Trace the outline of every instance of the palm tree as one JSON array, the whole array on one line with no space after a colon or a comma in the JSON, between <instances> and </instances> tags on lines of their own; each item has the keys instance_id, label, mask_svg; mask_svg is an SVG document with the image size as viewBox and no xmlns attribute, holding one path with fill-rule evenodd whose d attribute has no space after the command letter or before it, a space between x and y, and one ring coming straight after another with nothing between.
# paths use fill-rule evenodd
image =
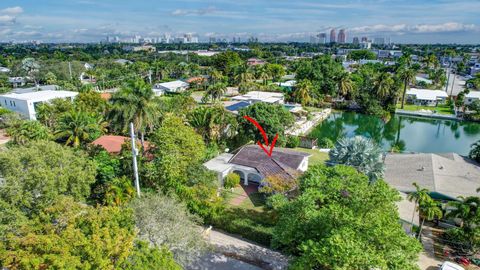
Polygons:
<instances>
[{"instance_id":1,"label":"palm tree","mask_svg":"<svg viewBox=\"0 0 480 270\"><path fill-rule=\"evenodd\" d=\"M454 208L454 209L450 211L447 215L447 217L452 218L458 218L462 220L461 227L464 228L469 229L480 222L480 197L471 197L459 197L460 201L453 201L448 204Z\"/></svg>"},{"instance_id":2,"label":"palm tree","mask_svg":"<svg viewBox=\"0 0 480 270\"><path fill-rule=\"evenodd\" d=\"M443 216L443 212L439 206L438 202L430 198L421 203L420 206L420 211L422 219L419 230L418 237L420 239L422 230L425 220L432 220L435 218L440 218Z\"/></svg>"},{"instance_id":3,"label":"palm tree","mask_svg":"<svg viewBox=\"0 0 480 270\"><path fill-rule=\"evenodd\" d=\"M127 83L117 92L111 98L112 107L109 116L116 129L125 132L128 130L129 123L133 121L134 128L136 133L140 133L143 147L144 135L147 129L152 129L154 124L160 113L158 106L154 99L154 93L151 87L142 80L138 79Z\"/></svg>"},{"instance_id":4,"label":"palm tree","mask_svg":"<svg viewBox=\"0 0 480 270\"><path fill-rule=\"evenodd\" d=\"M37 121L21 121L17 124L15 124L8 128L7 131L8 135L10 135L12 139L12 142L16 144L23 145L31 141L44 140L48 140L50 137L49 129Z\"/></svg>"},{"instance_id":5,"label":"palm tree","mask_svg":"<svg viewBox=\"0 0 480 270\"><path fill-rule=\"evenodd\" d=\"M247 70L235 76L235 79L237 82L239 84L251 82L254 78L253 74Z\"/></svg>"},{"instance_id":6,"label":"palm tree","mask_svg":"<svg viewBox=\"0 0 480 270\"><path fill-rule=\"evenodd\" d=\"M402 99L401 108L403 109L404 107L406 91L410 83L415 81L416 71L408 66L404 65L400 67L398 74L400 78L403 82L404 83L404 87L402 95Z\"/></svg>"},{"instance_id":7,"label":"palm tree","mask_svg":"<svg viewBox=\"0 0 480 270\"><path fill-rule=\"evenodd\" d=\"M353 85L352 81L348 72L343 72L338 75L337 78L337 83L339 94L343 95L341 96L345 96L350 93L351 93L353 89Z\"/></svg>"},{"instance_id":8,"label":"palm tree","mask_svg":"<svg viewBox=\"0 0 480 270\"><path fill-rule=\"evenodd\" d=\"M342 164L354 167L355 168L369 177L371 183L375 182L378 179L382 178L384 173L384 167L382 149L370 139L360 136L356 136L351 138L345 138L338 140L333 149L329 153L330 162L334 164Z\"/></svg>"},{"instance_id":9,"label":"palm tree","mask_svg":"<svg viewBox=\"0 0 480 270\"><path fill-rule=\"evenodd\" d=\"M390 93L394 84L394 81L390 73L384 72L377 77L377 78L374 84L376 89L376 92L379 97L383 98L387 97Z\"/></svg>"},{"instance_id":10,"label":"palm tree","mask_svg":"<svg viewBox=\"0 0 480 270\"><path fill-rule=\"evenodd\" d=\"M217 84L210 85L207 89L205 96L210 97L214 102L220 98L227 90L226 85L223 83L215 83Z\"/></svg>"},{"instance_id":11,"label":"palm tree","mask_svg":"<svg viewBox=\"0 0 480 270\"><path fill-rule=\"evenodd\" d=\"M412 216L410 232L414 231L413 230L413 223L415 215L415 212L420 210L420 205L430 199L429 190L424 188L422 188L415 182L414 181L413 185L416 189L415 191L408 194L407 198L411 203L412 201L415 203L415 207Z\"/></svg>"},{"instance_id":12,"label":"palm tree","mask_svg":"<svg viewBox=\"0 0 480 270\"><path fill-rule=\"evenodd\" d=\"M223 76L221 72L215 69L211 69L208 74L209 78L211 84L215 84L219 82L223 79Z\"/></svg>"},{"instance_id":13,"label":"palm tree","mask_svg":"<svg viewBox=\"0 0 480 270\"><path fill-rule=\"evenodd\" d=\"M56 137L60 140L65 141L65 145L70 145L74 147L78 147L82 145L87 142L91 141L105 132L105 126L101 118L97 118L85 112L76 110L71 111L66 113L60 117L57 128L55 133Z\"/></svg>"},{"instance_id":14,"label":"palm tree","mask_svg":"<svg viewBox=\"0 0 480 270\"><path fill-rule=\"evenodd\" d=\"M469 153L469 157L472 159L478 161L476 162L480 162L480 140L471 145L471 149Z\"/></svg>"},{"instance_id":15,"label":"palm tree","mask_svg":"<svg viewBox=\"0 0 480 270\"><path fill-rule=\"evenodd\" d=\"M223 135L230 136L234 134L230 133L226 134L226 132L234 130L231 126L234 118L226 112L224 108L220 106L216 107L199 107L187 115L188 122L203 138L206 143L213 141L217 141Z\"/></svg>"},{"instance_id":16,"label":"palm tree","mask_svg":"<svg viewBox=\"0 0 480 270\"><path fill-rule=\"evenodd\" d=\"M308 80L303 80L297 84L295 88L296 88L295 92L294 93L295 99L296 101L301 103L303 107L304 106L310 103L311 97L311 92L313 87L312 83Z\"/></svg>"},{"instance_id":17,"label":"palm tree","mask_svg":"<svg viewBox=\"0 0 480 270\"><path fill-rule=\"evenodd\" d=\"M262 80L263 84L266 85L268 80L270 77L270 75L268 73L265 68L262 68L259 73L258 75L258 79Z\"/></svg>"}]
</instances>

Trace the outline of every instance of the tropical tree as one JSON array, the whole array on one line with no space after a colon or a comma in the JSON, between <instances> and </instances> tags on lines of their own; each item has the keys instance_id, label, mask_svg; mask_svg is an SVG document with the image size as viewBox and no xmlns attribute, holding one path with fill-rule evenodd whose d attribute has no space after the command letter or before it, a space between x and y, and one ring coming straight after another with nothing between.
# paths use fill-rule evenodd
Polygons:
<instances>
[{"instance_id":1,"label":"tropical tree","mask_svg":"<svg viewBox=\"0 0 480 270\"><path fill-rule=\"evenodd\" d=\"M206 93L205 94L206 97L210 97L214 102L220 99L222 96L227 90L227 88L225 84L223 83L215 83L217 84L210 85L207 89Z\"/></svg>"},{"instance_id":2,"label":"tropical tree","mask_svg":"<svg viewBox=\"0 0 480 270\"><path fill-rule=\"evenodd\" d=\"M254 76L249 70L245 70L245 71L240 73L236 75L235 80L238 84L247 83L251 82L254 78Z\"/></svg>"},{"instance_id":3,"label":"tropical tree","mask_svg":"<svg viewBox=\"0 0 480 270\"><path fill-rule=\"evenodd\" d=\"M475 161L480 162L480 140L471 145L471 149L469 153L469 157L472 159L477 160Z\"/></svg>"},{"instance_id":4,"label":"tropical tree","mask_svg":"<svg viewBox=\"0 0 480 270\"><path fill-rule=\"evenodd\" d=\"M73 110L66 113L61 116L56 127L55 135L59 141L65 141L65 145L70 145L74 147L78 147L86 143L94 140L100 136L106 131L105 126L106 125L101 117L97 117L91 114L81 111Z\"/></svg>"},{"instance_id":5,"label":"tropical tree","mask_svg":"<svg viewBox=\"0 0 480 270\"><path fill-rule=\"evenodd\" d=\"M211 69L208 74L209 78L210 84L215 84L223 81L224 76L223 76L221 72L216 69Z\"/></svg>"},{"instance_id":6,"label":"tropical tree","mask_svg":"<svg viewBox=\"0 0 480 270\"><path fill-rule=\"evenodd\" d=\"M33 58L26 58L22 60L22 68L26 73L29 77L33 79L36 86L38 85L38 81L37 77L40 69L40 64Z\"/></svg>"},{"instance_id":7,"label":"tropical tree","mask_svg":"<svg viewBox=\"0 0 480 270\"><path fill-rule=\"evenodd\" d=\"M351 166L368 176L371 182L375 181L382 178L384 173L384 167L382 149L371 140L360 136L356 136L351 138L345 138L338 140L333 149L329 152L330 162L334 164L341 164Z\"/></svg>"},{"instance_id":8,"label":"tropical tree","mask_svg":"<svg viewBox=\"0 0 480 270\"><path fill-rule=\"evenodd\" d=\"M339 74L336 79L337 81L338 93L343 96L346 96L353 91L353 86L352 81L348 72L343 72Z\"/></svg>"},{"instance_id":9,"label":"tropical tree","mask_svg":"<svg viewBox=\"0 0 480 270\"><path fill-rule=\"evenodd\" d=\"M415 82L415 78L417 71L406 64L405 64L401 66L400 67L398 71L397 70L399 78L403 81L403 87L404 85L402 96L401 108L403 109L404 107L405 99L407 88L407 86L408 88L410 83ZM409 57L405 59L410 59L410 57Z\"/></svg>"},{"instance_id":10,"label":"tropical tree","mask_svg":"<svg viewBox=\"0 0 480 270\"><path fill-rule=\"evenodd\" d=\"M110 101L112 105L109 116L115 128L120 131L126 132L131 121L134 127L135 132L140 133L142 144L144 140L144 134L148 129L152 130L154 124L159 116L158 104L154 101L154 94L151 87L142 80L138 79L129 82L121 87L121 89L113 95Z\"/></svg>"},{"instance_id":11,"label":"tropical tree","mask_svg":"<svg viewBox=\"0 0 480 270\"><path fill-rule=\"evenodd\" d=\"M398 192L390 187L383 181L378 181L372 184L366 176L353 168L341 165L332 167L328 167L324 165L311 166L300 179L300 187L299 196L281 204L278 210L278 220L274 228L272 246L295 256L291 263L292 269L397 269L414 270L418 269L417 263L418 255L422 248L420 243L414 239L406 235L400 223L396 203L399 199Z\"/></svg>"},{"instance_id":12,"label":"tropical tree","mask_svg":"<svg viewBox=\"0 0 480 270\"><path fill-rule=\"evenodd\" d=\"M443 215L442 209L439 207L439 203L434 200L430 198L425 201L423 201L420 205L420 213L422 221L421 222L418 234L418 238L420 238L423 227L425 220L429 220L430 221L434 219L435 218L441 218Z\"/></svg>"},{"instance_id":13,"label":"tropical tree","mask_svg":"<svg viewBox=\"0 0 480 270\"><path fill-rule=\"evenodd\" d=\"M47 127L46 127L37 121L20 121L7 129L7 133L11 138L14 144L24 145L31 141L46 140L50 139L50 132Z\"/></svg>"},{"instance_id":14,"label":"tropical tree","mask_svg":"<svg viewBox=\"0 0 480 270\"><path fill-rule=\"evenodd\" d=\"M429 190L421 187L416 183L414 181L413 186L417 189L413 192L409 193L407 197L410 202L414 202L415 203L415 207L412 216L410 232L414 231L413 230L413 224L415 215L415 211L416 212L420 210L420 204L422 204L427 201L431 199L430 195L429 194Z\"/></svg>"},{"instance_id":15,"label":"tropical tree","mask_svg":"<svg viewBox=\"0 0 480 270\"><path fill-rule=\"evenodd\" d=\"M213 141L216 142L223 136L230 137L234 135L235 129L235 118L230 115L223 107L217 106L219 107L199 107L194 110L187 115L188 122L203 138L206 143L209 143Z\"/></svg>"},{"instance_id":16,"label":"tropical tree","mask_svg":"<svg viewBox=\"0 0 480 270\"><path fill-rule=\"evenodd\" d=\"M480 221L480 197L459 197L459 201L453 201L449 202L449 206L453 208L447 215L448 218L458 218L462 220L461 227L464 228L471 228L477 225Z\"/></svg>"},{"instance_id":17,"label":"tropical tree","mask_svg":"<svg viewBox=\"0 0 480 270\"><path fill-rule=\"evenodd\" d=\"M50 141L31 142L24 146L15 146L0 152L0 173L2 176L2 185L0 185L0 199L11 205L30 213L49 205L60 195L66 195L71 196L80 201L84 201L86 197L90 194L90 186L95 180L95 176L96 172L95 165L85 154L80 151L65 147Z\"/></svg>"},{"instance_id":18,"label":"tropical tree","mask_svg":"<svg viewBox=\"0 0 480 270\"><path fill-rule=\"evenodd\" d=\"M301 81L295 85L295 90L294 95L296 102L300 102L303 106L305 106L310 103L311 99L311 95L313 88L313 87L312 83L308 80L303 80Z\"/></svg>"},{"instance_id":19,"label":"tropical tree","mask_svg":"<svg viewBox=\"0 0 480 270\"><path fill-rule=\"evenodd\" d=\"M395 82L394 81L390 73L384 72L378 76L375 82L376 94L382 99L388 96L391 92Z\"/></svg>"},{"instance_id":20,"label":"tropical tree","mask_svg":"<svg viewBox=\"0 0 480 270\"><path fill-rule=\"evenodd\" d=\"M144 196L136 199L130 204L134 211L134 219L140 238L151 243L158 248L166 247L173 252L175 260L185 267L195 262L206 248L206 244L201 235L201 228L197 225L199 221L197 217L190 214L184 204L180 203L173 199L160 194Z\"/></svg>"},{"instance_id":21,"label":"tropical tree","mask_svg":"<svg viewBox=\"0 0 480 270\"><path fill-rule=\"evenodd\" d=\"M56 84L57 83L57 79L56 75L52 72L48 72L45 76L45 82L50 85Z\"/></svg>"}]
</instances>

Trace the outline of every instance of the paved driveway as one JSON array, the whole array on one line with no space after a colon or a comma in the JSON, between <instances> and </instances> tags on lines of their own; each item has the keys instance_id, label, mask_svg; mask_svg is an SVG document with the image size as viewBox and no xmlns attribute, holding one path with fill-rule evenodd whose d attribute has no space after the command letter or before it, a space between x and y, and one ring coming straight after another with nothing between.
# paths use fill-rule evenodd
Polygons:
<instances>
[{"instance_id":1,"label":"paved driveway","mask_svg":"<svg viewBox=\"0 0 480 270\"><path fill-rule=\"evenodd\" d=\"M209 254L204 256L197 262L192 266L187 267L187 270L261 270L263 269L252 265L217 253Z\"/></svg>"}]
</instances>

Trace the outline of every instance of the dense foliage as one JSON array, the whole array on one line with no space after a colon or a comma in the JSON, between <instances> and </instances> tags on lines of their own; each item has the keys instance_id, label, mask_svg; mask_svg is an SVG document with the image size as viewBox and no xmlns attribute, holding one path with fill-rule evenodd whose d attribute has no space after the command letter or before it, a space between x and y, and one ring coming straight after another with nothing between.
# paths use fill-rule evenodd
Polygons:
<instances>
[{"instance_id":1,"label":"dense foliage","mask_svg":"<svg viewBox=\"0 0 480 270\"><path fill-rule=\"evenodd\" d=\"M416 262L418 254L421 249L420 244L406 235L398 221L398 216L395 203L399 198L396 191L392 189L381 180L369 185L369 178L358 172L353 168L345 166L326 167L322 166L314 166L307 171L300 181L301 195L280 208L279 220L275 228L273 239L274 246L297 256L292 269L418 269Z\"/></svg>"}]
</instances>

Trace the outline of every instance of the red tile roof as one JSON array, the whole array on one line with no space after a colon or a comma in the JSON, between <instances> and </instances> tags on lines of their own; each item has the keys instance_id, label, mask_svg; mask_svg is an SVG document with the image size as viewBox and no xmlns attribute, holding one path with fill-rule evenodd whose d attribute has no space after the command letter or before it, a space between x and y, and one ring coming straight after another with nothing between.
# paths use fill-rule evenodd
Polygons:
<instances>
[{"instance_id":1,"label":"red tile roof","mask_svg":"<svg viewBox=\"0 0 480 270\"><path fill-rule=\"evenodd\" d=\"M108 152L112 154L117 154L121 152L122 145L126 142L125 141L129 139L129 137L113 135L104 135L92 142L93 145L97 145L102 147ZM149 143L145 141L145 150L147 151L151 148Z\"/></svg>"}]
</instances>

